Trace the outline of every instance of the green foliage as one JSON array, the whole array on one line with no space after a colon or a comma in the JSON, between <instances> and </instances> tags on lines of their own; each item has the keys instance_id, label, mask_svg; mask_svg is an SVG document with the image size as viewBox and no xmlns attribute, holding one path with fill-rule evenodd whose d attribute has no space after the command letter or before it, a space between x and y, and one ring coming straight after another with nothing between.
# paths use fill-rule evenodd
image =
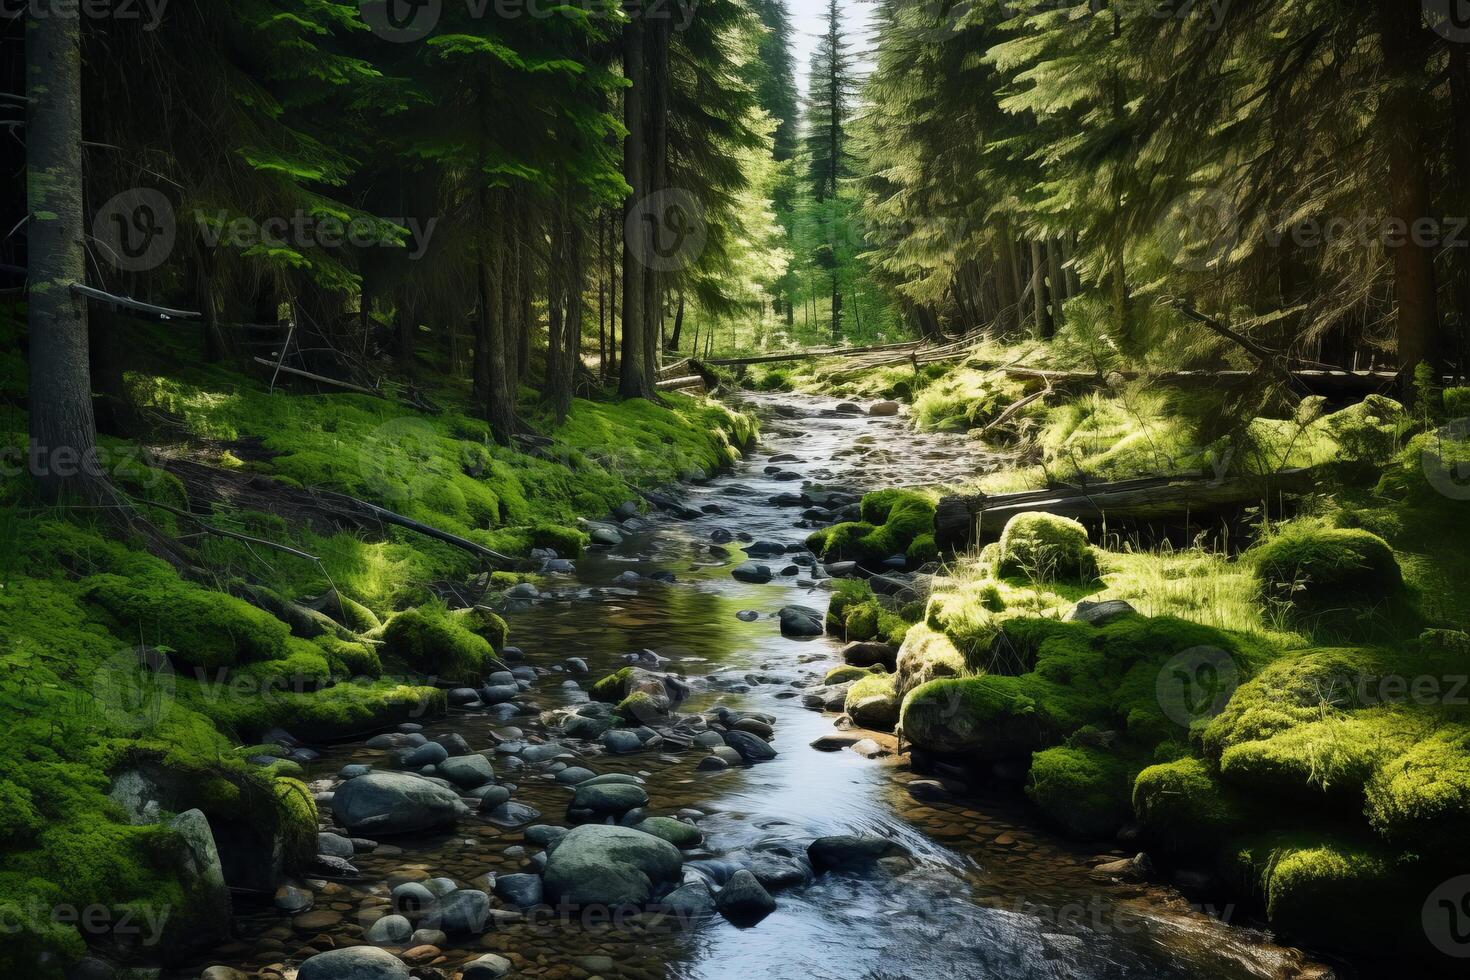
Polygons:
<instances>
[{"instance_id":1,"label":"green foliage","mask_svg":"<svg viewBox=\"0 0 1470 980\"><path fill-rule=\"evenodd\" d=\"M1221 841L1254 829L1253 813L1247 803L1221 784L1204 761L1187 757L1145 768L1138 774L1133 787L1133 807L1143 831L1170 851L1178 853L1196 853L1217 847Z\"/></svg>"},{"instance_id":2,"label":"green foliage","mask_svg":"<svg viewBox=\"0 0 1470 980\"><path fill-rule=\"evenodd\" d=\"M849 641L880 640L894 646L900 645L915 618L908 609L893 609L875 594L865 580L845 579L836 582L826 617L826 630Z\"/></svg>"}]
</instances>

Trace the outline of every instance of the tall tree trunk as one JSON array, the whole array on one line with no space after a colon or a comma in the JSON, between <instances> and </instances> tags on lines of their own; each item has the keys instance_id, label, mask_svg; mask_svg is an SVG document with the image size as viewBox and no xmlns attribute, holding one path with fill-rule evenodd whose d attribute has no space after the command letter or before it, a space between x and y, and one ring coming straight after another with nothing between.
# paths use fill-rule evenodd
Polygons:
<instances>
[{"instance_id":1,"label":"tall tree trunk","mask_svg":"<svg viewBox=\"0 0 1470 980\"><path fill-rule=\"evenodd\" d=\"M1064 324L1064 313L1063 302L1065 295L1065 280L1063 275L1059 241L1051 238L1046 245L1050 291L1052 307L1053 330Z\"/></svg>"},{"instance_id":2,"label":"tall tree trunk","mask_svg":"<svg viewBox=\"0 0 1470 980\"><path fill-rule=\"evenodd\" d=\"M648 194L645 154L644 103L646 88L644 33L647 22L642 10L634 8L623 32L624 73L630 84L624 91L624 120L627 133L624 143L623 175L631 190L624 209L623 286L622 326L623 338L619 391L624 398L640 397L653 399L654 393L644 351L647 320L644 307L646 292L644 257L651 254L650 230L641 219L633 220L638 206Z\"/></svg>"},{"instance_id":3,"label":"tall tree trunk","mask_svg":"<svg viewBox=\"0 0 1470 980\"><path fill-rule=\"evenodd\" d=\"M599 207L597 214L598 248L597 271L598 293L599 382L606 378L608 367L607 354L606 293L607 279L605 274L606 264L605 231L606 216L605 209Z\"/></svg>"},{"instance_id":4,"label":"tall tree trunk","mask_svg":"<svg viewBox=\"0 0 1470 980\"><path fill-rule=\"evenodd\" d=\"M507 349L505 328L502 322L503 290L506 285L505 270L508 238L504 220L504 207L498 207L482 233L488 235L488 261L481 263L482 316L490 318L488 326L483 332L487 349L487 417L495 440L509 445L515 429L515 386L510 364L512 352Z\"/></svg>"},{"instance_id":5,"label":"tall tree trunk","mask_svg":"<svg viewBox=\"0 0 1470 980\"><path fill-rule=\"evenodd\" d=\"M1419 5L1395 0L1377 0L1380 40L1389 77L1390 90L1380 104L1380 127L1388 149L1389 216L1398 223L1399 240L1390 246L1393 261L1398 320L1398 349L1401 391L1408 400L1414 397L1414 374L1420 364L1427 364L1437 372L1439 329L1436 302L1432 244L1415 240L1412 230L1417 222L1431 217L1431 194L1422 113L1424 75L1429 48Z\"/></svg>"},{"instance_id":6,"label":"tall tree trunk","mask_svg":"<svg viewBox=\"0 0 1470 980\"><path fill-rule=\"evenodd\" d=\"M667 182L668 144L670 21L667 17L649 17L646 35L647 131L648 194L657 194L665 189ZM665 305L665 274L653 266L652 259L656 253L649 253L650 267L645 270L645 294L644 309L646 320L644 339L645 373L650 378L657 378L660 350L662 346ZM651 235L658 236L665 215L659 213L650 230Z\"/></svg>"},{"instance_id":7,"label":"tall tree trunk","mask_svg":"<svg viewBox=\"0 0 1470 980\"><path fill-rule=\"evenodd\" d=\"M490 419L491 333L500 329L500 276L495 274L493 284L489 267L489 246L483 240L477 244L477 262L480 270L479 281L479 312L474 325L472 371L474 394L486 404L486 420ZM482 236L493 234L493 221L488 202L488 190L482 185L477 192L480 228Z\"/></svg>"},{"instance_id":8,"label":"tall tree trunk","mask_svg":"<svg viewBox=\"0 0 1470 980\"><path fill-rule=\"evenodd\" d=\"M1030 244L1031 278L1032 296L1034 307L1035 327L1037 336L1043 339L1052 336L1053 328L1046 298L1044 278L1044 258L1041 244L1033 239Z\"/></svg>"},{"instance_id":9,"label":"tall tree trunk","mask_svg":"<svg viewBox=\"0 0 1470 980\"><path fill-rule=\"evenodd\" d=\"M411 371L414 365L417 334L417 319L412 288L407 282L399 285L397 292L395 329L396 357L401 371Z\"/></svg>"},{"instance_id":10,"label":"tall tree trunk","mask_svg":"<svg viewBox=\"0 0 1470 980\"><path fill-rule=\"evenodd\" d=\"M842 335L842 298L837 270L835 268L831 274L831 334L834 344L840 342Z\"/></svg>"},{"instance_id":11,"label":"tall tree trunk","mask_svg":"<svg viewBox=\"0 0 1470 980\"><path fill-rule=\"evenodd\" d=\"M78 12L59 8L43 16L25 17L27 92L27 192L30 217L27 241L29 294L28 319L30 388L29 415L32 472L46 498L57 499L72 492L93 500L99 496L106 479L95 468L95 431L88 353L88 321L85 301L70 289L85 282L83 207L81 54Z\"/></svg>"},{"instance_id":12,"label":"tall tree trunk","mask_svg":"<svg viewBox=\"0 0 1470 980\"><path fill-rule=\"evenodd\" d=\"M680 288L677 294L677 304L671 340L671 349L676 352L680 351L681 343L681 338L685 314L685 297L684 290Z\"/></svg>"},{"instance_id":13,"label":"tall tree trunk","mask_svg":"<svg viewBox=\"0 0 1470 980\"><path fill-rule=\"evenodd\" d=\"M227 349L226 339L219 318L215 295L213 271L214 265L214 254L202 245L195 257L194 267L195 279L194 284L195 304L201 312L203 339L203 355L206 362L214 363L223 359Z\"/></svg>"},{"instance_id":14,"label":"tall tree trunk","mask_svg":"<svg viewBox=\"0 0 1470 980\"><path fill-rule=\"evenodd\" d=\"M558 421L563 421L570 411L575 389L578 369L581 365L581 350L583 315L583 290L584 282L582 230L577 215L571 214L568 222L566 248L565 303L563 333L563 370L564 384L554 407Z\"/></svg>"}]
</instances>

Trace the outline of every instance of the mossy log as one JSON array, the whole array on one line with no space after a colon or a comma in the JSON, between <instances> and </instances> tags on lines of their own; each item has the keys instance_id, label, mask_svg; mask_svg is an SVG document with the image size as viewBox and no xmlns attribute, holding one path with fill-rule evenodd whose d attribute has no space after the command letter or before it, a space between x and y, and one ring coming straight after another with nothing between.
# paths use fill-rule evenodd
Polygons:
<instances>
[{"instance_id":1,"label":"mossy log","mask_svg":"<svg viewBox=\"0 0 1470 980\"><path fill-rule=\"evenodd\" d=\"M1209 388L1237 386L1252 383L1260 377L1260 370L1229 369L1211 370L1183 370L1151 373L1136 371L1111 371L1104 374L1088 371L1056 370L1013 366L1002 368L1007 375L1015 380L1038 382L1061 389L1075 391L1106 387L1113 381L1146 381L1151 384L1183 388ZM1300 369L1286 372L1300 387L1311 393L1340 397L1388 392L1393 390L1398 381L1397 371L1365 371Z\"/></svg>"},{"instance_id":2,"label":"mossy log","mask_svg":"<svg viewBox=\"0 0 1470 980\"><path fill-rule=\"evenodd\" d=\"M948 495L940 499L934 517L936 542L942 550L955 551L974 544L996 540L1009 519L1019 513L1040 512L1087 521L1103 519L1122 521L1172 521L1228 513L1254 504L1271 503L1280 495L1298 495L1312 490L1316 481L1309 469L1290 469L1269 475L1216 479L1212 477L1162 477L991 495Z\"/></svg>"}]
</instances>

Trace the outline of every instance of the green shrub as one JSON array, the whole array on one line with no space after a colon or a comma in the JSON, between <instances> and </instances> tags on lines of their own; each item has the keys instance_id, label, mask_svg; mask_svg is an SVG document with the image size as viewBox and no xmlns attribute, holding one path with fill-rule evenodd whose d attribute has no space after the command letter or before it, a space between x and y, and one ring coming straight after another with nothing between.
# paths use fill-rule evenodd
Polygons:
<instances>
[{"instance_id":1,"label":"green shrub","mask_svg":"<svg viewBox=\"0 0 1470 980\"><path fill-rule=\"evenodd\" d=\"M431 605L401 612L388 623L384 635L387 653L414 671L454 684L477 684L492 667L493 651L490 643L465 627L442 606Z\"/></svg>"},{"instance_id":2,"label":"green shrub","mask_svg":"<svg viewBox=\"0 0 1470 980\"><path fill-rule=\"evenodd\" d=\"M1011 575L1020 574L1041 581L1057 579L1091 579L1096 573L1096 563L1089 545L1087 531L1079 522L1045 513L1025 513L1016 515L1007 522L1000 539L1000 569L1003 574Z\"/></svg>"}]
</instances>

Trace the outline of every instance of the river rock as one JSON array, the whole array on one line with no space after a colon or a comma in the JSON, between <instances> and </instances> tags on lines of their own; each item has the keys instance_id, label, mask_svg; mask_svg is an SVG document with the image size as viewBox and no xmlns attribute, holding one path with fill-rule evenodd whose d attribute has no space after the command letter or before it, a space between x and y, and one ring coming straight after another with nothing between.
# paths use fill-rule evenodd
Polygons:
<instances>
[{"instance_id":1,"label":"river rock","mask_svg":"<svg viewBox=\"0 0 1470 980\"><path fill-rule=\"evenodd\" d=\"M536 764L547 762L560 756L571 756L570 750L556 741L542 744L528 746L519 754L526 762Z\"/></svg>"},{"instance_id":2,"label":"river rock","mask_svg":"<svg viewBox=\"0 0 1470 980\"><path fill-rule=\"evenodd\" d=\"M898 722L900 705L899 699L893 693L874 693L845 704L846 711L856 725L866 728L881 731L892 731Z\"/></svg>"},{"instance_id":3,"label":"river rock","mask_svg":"<svg viewBox=\"0 0 1470 980\"><path fill-rule=\"evenodd\" d=\"M400 945L410 938L414 930L408 919L400 915L390 914L379 919L370 926L364 936L368 942L381 945Z\"/></svg>"},{"instance_id":4,"label":"river rock","mask_svg":"<svg viewBox=\"0 0 1470 980\"><path fill-rule=\"evenodd\" d=\"M458 889L439 899L438 927L448 934L479 934L484 932L490 917L490 897L477 889Z\"/></svg>"},{"instance_id":5,"label":"river rock","mask_svg":"<svg viewBox=\"0 0 1470 980\"><path fill-rule=\"evenodd\" d=\"M522 909L534 907L542 902L543 894L543 885L541 877L535 874L520 873L497 876L495 883L495 892L498 897Z\"/></svg>"},{"instance_id":6,"label":"river rock","mask_svg":"<svg viewBox=\"0 0 1470 980\"><path fill-rule=\"evenodd\" d=\"M897 401L887 400L876 402L869 406L868 412L869 416L876 417L888 417L895 416L899 413L900 405Z\"/></svg>"},{"instance_id":7,"label":"river rock","mask_svg":"<svg viewBox=\"0 0 1470 980\"><path fill-rule=\"evenodd\" d=\"M370 946L356 946L319 953L303 961L296 980L410 980L409 967L396 957L382 949Z\"/></svg>"},{"instance_id":8,"label":"river rock","mask_svg":"<svg viewBox=\"0 0 1470 980\"><path fill-rule=\"evenodd\" d=\"M545 896L552 902L578 906L598 905L608 907L647 904L657 886L679 882L684 860L675 846L662 839L635 829L601 824L587 824L575 828L562 839L550 853L544 877Z\"/></svg>"},{"instance_id":9,"label":"river rock","mask_svg":"<svg viewBox=\"0 0 1470 980\"><path fill-rule=\"evenodd\" d=\"M508 703L520 693L520 685L513 683L487 685L479 689L478 694L482 703L488 706L493 706Z\"/></svg>"},{"instance_id":10,"label":"river rock","mask_svg":"<svg viewBox=\"0 0 1470 980\"><path fill-rule=\"evenodd\" d=\"M513 965L510 960L500 955L491 953L483 955L465 965L461 976L463 980L498 980L511 972Z\"/></svg>"},{"instance_id":11,"label":"river rock","mask_svg":"<svg viewBox=\"0 0 1470 980\"><path fill-rule=\"evenodd\" d=\"M757 584L769 583L773 579L773 574L769 566L751 561L747 561L732 569L731 574L736 580L748 583Z\"/></svg>"},{"instance_id":12,"label":"river rock","mask_svg":"<svg viewBox=\"0 0 1470 980\"><path fill-rule=\"evenodd\" d=\"M733 923L740 926L750 926L757 923L776 909L776 902L750 871L742 869L734 873L716 898L717 910Z\"/></svg>"},{"instance_id":13,"label":"river rock","mask_svg":"<svg viewBox=\"0 0 1470 980\"><path fill-rule=\"evenodd\" d=\"M818 751L827 752L834 752L848 747L861 740L859 736L848 733L830 733L818 737L811 742L810 746Z\"/></svg>"},{"instance_id":14,"label":"river rock","mask_svg":"<svg viewBox=\"0 0 1470 980\"><path fill-rule=\"evenodd\" d=\"M824 630L822 613L809 607L798 605L789 605L781 608L778 614L782 635L795 638L804 638L823 635Z\"/></svg>"},{"instance_id":15,"label":"river rock","mask_svg":"<svg viewBox=\"0 0 1470 980\"><path fill-rule=\"evenodd\" d=\"M737 752L746 764L751 764L776 758L777 751L766 741L748 732L737 730L731 730L723 734L726 744Z\"/></svg>"},{"instance_id":16,"label":"river rock","mask_svg":"<svg viewBox=\"0 0 1470 980\"><path fill-rule=\"evenodd\" d=\"M443 745L432 742L427 742L403 753L399 758L399 765L406 769L416 770L431 765L437 765L448 758L448 752Z\"/></svg>"},{"instance_id":17,"label":"river rock","mask_svg":"<svg viewBox=\"0 0 1470 980\"><path fill-rule=\"evenodd\" d=\"M642 741L636 733L627 730L613 729L604 733L602 740L604 747L614 754L627 754L641 750L643 745Z\"/></svg>"},{"instance_id":18,"label":"river rock","mask_svg":"<svg viewBox=\"0 0 1470 980\"><path fill-rule=\"evenodd\" d=\"M332 833L318 833L317 854L341 858L351 858L354 854L355 849L352 843L348 838Z\"/></svg>"},{"instance_id":19,"label":"river rock","mask_svg":"<svg viewBox=\"0 0 1470 980\"><path fill-rule=\"evenodd\" d=\"M571 715L566 718L562 725L562 733L568 737L586 740L595 740L612 728L612 722L608 719L579 715Z\"/></svg>"},{"instance_id":20,"label":"river rock","mask_svg":"<svg viewBox=\"0 0 1470 980\"><path fill-rule=\"evenodd\" d=\"M845 662L851 665L864 668L881 665L892 673L896 668L897 648L889 644L875 641L855 641L843 647L841 654Z\"/></svg>"},{"instance_id":21,"label":"river rock","mask_svg":"<svg viewBox=\"0 0 1470 980\"><path fill-rule=\"evenodd\" d=\"M201 810L191 809L173 818L167 827L178 836L180 845L175 849L181 869L181 881L187 901L187 909L169 910L164 932L165 940L180 949L193 949L205 944L223 941L229 937L232 918L232 905L217 847L207 819Z\"/></svg>"},{"instance_id":22,"label":"river rock","mask_svg":"<svg viewBox=\"0 0 1470 980\"><path fill-rule=\"evenodd\" d=\"M436 829L453 824L459 815L468 811L455 792L438 784L413 774L393 772L374 772L349 781L336 791L331 804L337 823L354 833L370 833L376 836L403 834Z\"/></svg>"},{"instance_id":23,"label":"river rock","mask_svg":"<svg viewBox=\"0 0 1470 980\"><path fill-rule=\"evenodd\" d=\"M819 838L809 844L807 854L815 871L848 870L858 870L870 867L883 857L902 856L908 853L899 845L882 837L839 835Z\"/></svg>"},{"instance_id":24,"label":"river rock","mask_svg":"<svg viewBox=\"0 0 1470 980\"><path fill-rule=\"evenodd\" d=\"M489 760L481 754L469 754L448 758L437 766L437 774L465 789L473 789L491 782L494 778L494 770Z\"/></svg>"},{"instance_id":25,"label":"river rock","mask_svg":"<svg viewBox=\"0 0 1470 980\"><path fill-rule=\"evenodd\" d=\"M1067 617L1069 621L1082 622L1099 627L1107 625L1125 616L1136 614L1136 610L1126 600L1114 599L1115 600L1095 601L1082 600L1071 610Z\"/></svg>"},{"instance_id":26,"label":"river rock","mask_svg":"<svg viewBox=\"0 0 1470 980\"><path fill-rule=\"evenodd\" d=\"M610 816L618 818L629 811L648 804L648 794L638 785L586 781L578 785L568 810L569 815L583 819L600 819Z\"/></svg>"},{"instance_id":27,"label":"river rock","mask_svg":"<svg viewBox=\"0 0 1470 980\"><path fill-rule=\"evenodd\" d=\"M511 829L527 824L541 816L541 812L533 807L516 801L508 801L493 809L485 814L486 820L492 824L506 829Z\"/></svg>"},{"instance_id":28,"label":"river rock","mask_svg":"<svg viewBox=\"0 0 1470 980\"><path fill-rule=\"evenodd\" d=\"M534 600L540 598L541 592L533 583L523 582L512 586L506 590L505 597L509 599Z\"/></svg>"},{"instance_id":29,"label":"river rock","mask_svg":"<svg viewBox=\"0 0 1470 980\"><path fill-rule=\"evenodd\" d=\"M716 898L705 881L699 880L683 885L668 894L660 904L663 911L676 917L681 920L709 917L717 911Z\"/></svg>"},{"instance_id":30,"label":"river rock","mask_svg":"<svg viewBox=\"0 0 1470 980\"><path fill-rule=\"evenodd\" d=\"M510 800L511 791L508 787L488 784L471 791L468 795L479 800L479 808L482 813L490 813L496 810Z\"/></svg>"},{"instance_id":31,"label":"river rock","mask_svg":"<svg viewBox=\"0 0 1470 980\"><path fill-rule=\"evenodd\" d=\"M402 883L393 888L390 894L391 907L399 914L412 918L418 918L437 906L438 896L423 883L416 881Z\"/></svg>"},{"instance_id":32,"label":"river rock","mask_svg":"<svg viewBox=\"0 0 1470 980\"><path fill-rule=\"evenodd\" d=\"M682 849L696 847L704 840L700 830L691 824L669 817L656 816L647 818L636 824L634 828L661 838Z\"/></svg>"}]
</instances>

